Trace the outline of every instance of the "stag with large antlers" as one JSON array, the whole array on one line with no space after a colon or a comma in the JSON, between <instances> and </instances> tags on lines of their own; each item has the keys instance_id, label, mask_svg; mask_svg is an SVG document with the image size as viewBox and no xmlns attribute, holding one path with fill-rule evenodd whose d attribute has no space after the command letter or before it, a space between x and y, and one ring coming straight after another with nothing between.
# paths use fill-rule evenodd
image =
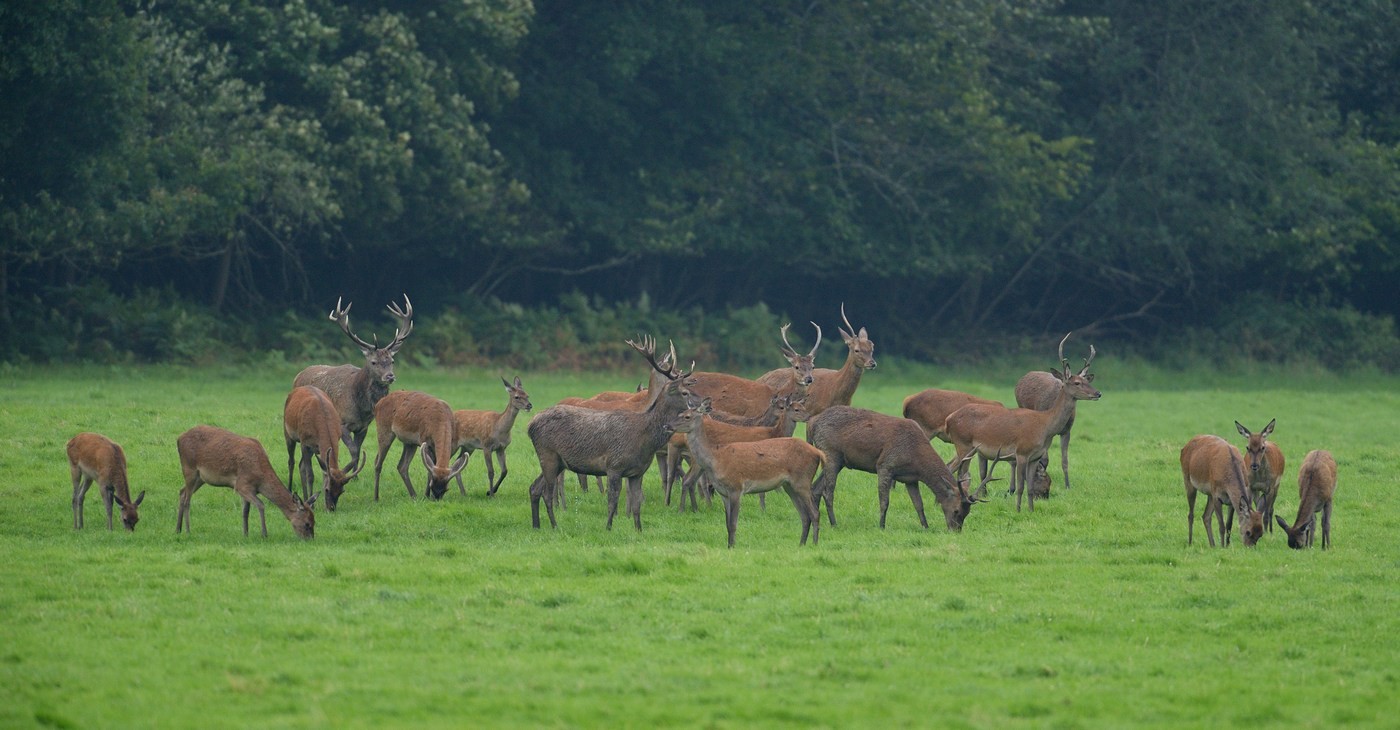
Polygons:
<instances>
[{"instance_id":1,"label":"stag with large antlers","mask_svg":"<svg viewBox=\"0 0 1400 730\"><path fill-rule=\"evenodd\" d=\"M1016 384L1014 392L1018 407L1039 410L1051 410L1066 381L1057 371L1032 371L1023 376ZM1068 453L1071 432L1075 419L1075 407L1071 404L1067 420L1055 435L1059 435L1064 486L1067 492L1070 487ZM1090 345L1089 354L1076 377L1092 384L1095 375L1088 371L1096 353L1094 346ZM1068 373L1072 368L1064 355L1064 345L1072 333L1066 334L1059 343L1058 356L1064 372Z\"/></svg>"},{"instance_id":2,"label":"stag with large antlers","mask_svg":"<svg viewBox=\"0 0 1400 730\"><path fill-rule=\"evenodd\" d=\"M352 331L349 319L351 304L341 305L341 298L329 316L364 354L366 361L363 367L348 364L339 366L315 365L305 368L294 379L293 386L316 386L329 396L343 423L341 438L348 447L350 467L357 472L360 467L361 452L369 425L373 421L375 406L388 392L396 377L393 369L394 357L412 330L413 307L406 293L402 309L395 303L388 304L387 309L398 322L393 339L384 347L365 341Z\"/></svg>"}]
</instances>

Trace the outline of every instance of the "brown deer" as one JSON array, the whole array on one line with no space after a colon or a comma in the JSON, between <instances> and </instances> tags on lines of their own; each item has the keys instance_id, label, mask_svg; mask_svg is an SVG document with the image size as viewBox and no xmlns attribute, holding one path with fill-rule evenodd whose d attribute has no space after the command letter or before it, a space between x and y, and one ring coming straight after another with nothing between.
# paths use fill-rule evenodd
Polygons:
<instances>
[{"instance_id":1,"label":"brown deer","mask_svg":"<svg viewBox=\"0 0 1400 730\"><path fill-rule=\"evenodd\" d=\"M848 358L839 370L813 369L813 382L807 392L807 406L810 416L815 417L833 405L850 405L864 371L875 368L874 343L869 338L864 326L857 331L847 319L842 303L841 314L846 329L837 328L848 348Z\"/></svg>"},{"instance_id":2,"label":"brown deer","mask_svg":"<svg viewBox=\"0 0 1400 730\"><path fill-rule=\"evenodd\" d=\"M488 484L488 496L494 496L508 473L505 451L511 442L512 429L518 414L522 411L530 411L533 407L528 395L522 386L520 378L516 376L513 384L501 378L508 395L507 407L500 413L484 410L456 410L453 415L456 422L456 447L459 454L465 454L469 458L471 453L478 449L483 451ZM500 480L496 480L492 460L493 454L500 464ZM460 492L465 495L460 471L456 478Z\"/></svg>"},{"instance_id":3,"label":"brown deer","mask_svg":"<svg viewBox=\"0 0 1400 730\"><path fill-rule=\"evenodd\" d=\"M713 445L767 440L792 436L798 423L807 421L809 417L802 397L791 394L774 396L778 420L772 425L743 425L725 422L715 417L713 412L709 413L710 422L707 433ZM686 495L690 498L691 511L698 511L697 485L701 477L701 471L693 468L682 481L681 495L678 505L679 512L685 510ZM687 442L685 446L688 454L688 435L677 432ZM760 501L765 493L759 492Z\"/></svg>"},{"instance_id":4,"label":"brown deer","mask_svg":"<svg viewBox=\"0 0 1400 730\"><path fill-rule=\"evenodd\" d=\"M119 505L121 519L126 530L133 531L139 519L138 508L145 495L144 489L134 501L130 498L127 471L127 462L121 446L104 435L83 431L67 441L66 450L69 462L73 489L72 506L75 529L83 529L84 523L83 509L86 494L95 481L98 485L105 509L109 531L113 530L113 501Z\"/></svg>"},{"instance_id":5,"label":"brown deer","mask_svg":"<svg viewBox=\"0 0 1400 730\"><path fill-rule=\"evenodd\" d=\"M303 369L294 379L293 386L315 386L324 391L332 400L343 423L342 439L349 449L349 464L357 473L361 465L361 452L369 426L374 417L375 406L388 392L396 377L393 369L394 357L413 328L411 302L405 293L403 309L393 302L387 308L398 322L394 337L389 344L381 348L360 338L352 331L349 320L350 305L341 306L340 298L329 316L364 354L366 361L363 367L348 364L339 366L315 365Z\"/></svg>"},{"instance_id":6,"label":"brown deer","mask_svg":"<svg viewBox=\"0 0 1400 730\"><path fill-rule=\"evenodd\" d=\"M583 475L606 476L608 480L608 530L613 525L623 479L628 483L628 509L637 530L641 530L642 477L656 454L666 443L670 435L665 425L687 407L690 391L686 385L688 373L681 371L665 371L655 360L655 341L648 336L641 345L628 339L627 344L642 354L654 370L664 373L668 383L657 389L656 396L644 411L605 410L560 404L546 409L532 419L527 431L540 463L541 473L530 486L533 528L540 528L539 507L543 500L552 526L558 528L554 512L561 473L566 469Z\"/></svg>"},{"instance_id":7,"label":"brown deer","mask_svg":"<svg viewBox=\"0 0 1400 730\"><path fill-rule=\"evenodd\" d=\"M1255 508L1261 512L1265 528L1272 533L1274 517L1274 507L1285 466L1285 460L1281 450L1275 443L1267 440L1274 428L1276 419L1272 419L1258 435L1252 433L1236 420L1237 431L1247 439L1244 455L1250 491Z\"/></svg>"},{"instance_id":8,"label":"brown deer","mask_svg":"<svg viewBox=\"0 0 1400 730\"><path fill-rule=\"evenodd\" d=\"M820 343L820 328L818 327L817 343L807 355L798 354L787 341L786 332L790 325L784 324L780 331L785 347L782 354L789 360L789 367L771 371L756 381L730 374L711 372L692 372L694 382L693 391L698 397L711 399L714 410L738 418L760 418L769 408L773 397L781 392L808 388L813 383L814 373L813 364L816 350Z\"/></svg>"},{"instance_id":9,"label":"brown deer","mask_svg":"<svg viewBox=\"0 0 1400 730\"><path fill-rule=\"evenodd\" d=\"M789 343L786 335L791 324L785 324L779 329L783 344L782 353L789 361L790 367L772 370L759 377L757 381L768 386L780 394L789 394L801 389L804 393L813 381L814 359L822 338L821 327L814 322L810 322L816 330L816 342L806 355L800 354Z\"/></svg>"},{"instance_id":10,"label":"brown deer","mask_svg":"<svg viewBox=\"0 0 1400 730\"><path fill-rule=\"evenodd\" d=\"M1312 450L1305 457L1299 472L1299 511L1292 528L1280 517L1274 518L1286 534L1290 548L1301 549L1312 545L1316 526L1316 516L1319 511L1322 515L1322 550L1330 546L1330 524L1337 479L1337 465L1330 452L1323 450Z\"/></svg>"},{"instance_id":11,"label":"brown deer","mask_svg":"<svg viewBox=\"0 0 1400 730\"><path fill-rule=\"evenodd\" d=\"M338 455L342 424L340 417L331 400L325 392L313 386L299 386L292 389L284 403L284 436L288 457L288 486L294 483L292 474L298 444L301 448L300 474L303 500L310 499L312 494L310 485L314 477L312 459L318 463L323 475L320 493L325 497L324 504L329 511L335 511L346 484L358 474L361 464L348 473L340 468Z\"/></svg>"},{"instance_id":12,"label":"brown deer","mask_svg":"<svg viewBox=\"0 0 1400 730\"><path fill-rule=\"evenodd\" d=\"M770 400L768 410L757 416L738 416L714 409L709 415L717 421L736 426L755 426L770 427L778 424L780 420L796 401L802 402L805 415L805 388L789 394L775 394ZM661 469L666 500L666 504L670 505L674 482L681 477L682 471L679 466L682 460L690 461L684 434L673 434L667 445L666 451L665 466ZM765 494L759 494L760 500L764 499Z\"/></svg>"},{"instance_id":13,"label":"brown deer","mask_svg":"<svg viewBox=\"0 0 1400 730\"><path fill-rule=\"evenodd\" d=\"M181 434L176 441L185 484L180 492L177 513L177 533L190 531L190 503L193 493L205 484L232 488L244 501L242 516L244 536L248 535L250 508L255 505L259 511L263 538L267 537L265 510L261 497L265 497L282 511L299 537L309 539L314 537L314 505L317 495L304 502L287 489L276 474L261 443L218 427L199 425Z\"/></svg>"},{"instance_id":14,"label":"brown deer","mask_svg":"<svg viewBox=\"0 0 1400 730\"><path fill-rule=\"evenodd\" d=\"M972 404L963 407L948 416L944 429L956 448L955 461L961 464L961 471L968 468L965 458L973 450L988 459L1014 456L1015 460L1011 481L1017 495L1017 510L1020 510L1023 495L1029 494L1028 509L1034 511L1035 489L1031 488L1033 464L1045 456L1052 439L1073 415L1075 402L1079 400L1098 400L1102 395L1083 374L1074 374L1066 361L1062 371L1054 374L1063 384L1049 410L1023 408L1009 409L998 405Z\"/></svg>"},{"instance_id":15,"label":"brown deer","mask_svg":"<svg viewBox=\"0 0 1400 730\"><path fill-rule=\"evenodd\" d=\"M903 416L914 421L922 428L929 439L938 438L944 442L952 443L944 429L947 417L964 405L975 404L1002 406L1000 402L953 390L928 389L909 396L903 402ZM1037 499L1049 497L1052 484L1047 471L1048 459L1043 457L1032 466L1031 489ZM984 481L987 477L988 471L985 457L979 454L979 471ZM1007 494L1015 493L1014 487Z\"/></svg>"},{"instance_id":16,"label":"brown deer","mask_svg":"<svg viewBox=\"0 0 1400 730\"><path fill-rule=\"evenodd\" d=\"M706 415L711 409L711 403L707 398L699 406L688 409L677 415L670 425L675 432L685 433L697 469L724 499L729 548L733 548L741 499L744 494L767 492L780 487L789 495L797 510L802 525L800 543L805 546L809 533L814 545L818 543L820 525L819 516L813 498L813 480L824 459L822 451L799 439L788 437L726 444L715 441L715 421Z\"/></svg>"},{"instance_id":17,"label":"brown deer","mask_svg":"<svg viewBox=\"0 0 1400 730\"><path fill-rule=\"evenodd\" d=\"M881 529L885 527L890 492L895 481L905 485L921 524L926 529L928 524L919 487L920 481L929 487L944 512L947 529L959 532L973 504L981 500L973 498L933 448L918 425L908 419L840 405L831 407L808 422L807 439L825 454L826 463L815 490L818 502L825 501L829 523L835 527L833 501L835 484L842 469L851 468L876 474L878 478ZM991 478L983 475L983 486ZM963 458L972 457L969 451Z\"/></svg>"},{"instance_id":18,"label":"brown deer","mask_svg":"<svg viewBox=\"0 0 1400 730\"><path fill-rule=\"evenodd\" d=\"M1015 386L1014 393L1018 407L1039 410L1048 410L1052 408L1065 380L1057 371L1032 371L1023 376ZM1075 417L1075 408L1071 405L1068 419L1057 434L1060 438L1060 445L1064 486L1067 492L1070 487L1068 453L1071 432ZM1095 375L1088 370L1096 353L1092 344L1089 349L1089 355L1076 376L1092 384ZM1063 352L1064 344L1073 332L1066 334L1059 343L1058 354L1062 367L1066 373L1071 367Z\"/></svg>"},{"instance_id":19,"label":"brown deer","mask_svg":"<svg viewBox=\"0 0 1400 730\"><path fill-rule=\"evenodd\" d=\"M1212 531L1211 516L1215 515L1223 547L1229 543L1229 535L1222 512L1225 507L1239 513L1241 538L1244 546L1253 546L1263 534L1262 514L1251 507L1243 458L1237 448L1224 439L1213 435L1195 436L1181 451L1180 460L1184 486L1188 503L1188 545L1193 542L1194 510L1197 492L1205 492L1209 497L1202 519L1211 547L1216 546Z\"/></svg>"},{"instance_id":20,"label":"brown deer","mask_svg":"<svg viewBox=\"0 0 1400 730\"><path fill-rule=\"evenodd\" d=\"M375 407L375 417L378 446L374 469L374 499L378 502L381 469L389 448L397 438L403 445L397 469L411 498L416 499L417 495L410 481L409 468L415 452L422 446L422 459L428 471L428 481L424 491L431 500L441 499L451 482L465 466L469 454L463 453L454 461L450 461L456 445L456 422L451 408L445 401L419 391L396 391L383 397Z\"/></svg>"}]
</instances>

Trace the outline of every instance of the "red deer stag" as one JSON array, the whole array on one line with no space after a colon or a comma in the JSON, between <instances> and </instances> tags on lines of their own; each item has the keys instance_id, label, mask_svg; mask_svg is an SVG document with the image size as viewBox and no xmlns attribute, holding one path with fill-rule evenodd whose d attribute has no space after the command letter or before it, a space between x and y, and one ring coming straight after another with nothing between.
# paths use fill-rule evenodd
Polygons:
<instances>
[{"instance_id":1,"label":"red deer stag","mask_svg":"<svg viewBox=\"0 0 1400 730\"><path fill-rule=\"evenodd\" d=\"M193 493L205 484L232 488L244 501L242 514L244 536L248 535L250 508L255 505L259 511L263 538L267 537L265 510L261 497L265 497L282 511L299 537L309 539L314 537L314 506L317 496L304 502L287 489L276 474L261 443L218 427L200 425L185 432L176 439L185 484L180 492L177 513L177 533L190 531L190 503Z\"/></svg>"},{"instance_id":2,"label":"red deer stag","mask_svg":"<svg viewBox=\"0 0 1400 730\"><path fill-rule=\"evenodd\" d=\"M814 373L813 366L816 346L806 355L799 354L787 342L786 333L789 325L783 325L780 332L786 348L782 352L789 361L789 367L771 371L762 377L775 382L762 382L724 373L706 372L691 373L695 383L692 389L697 397L707 397L711 399L714 410L739 418L759 418L769 409L772 398L784 389L796 390L806 388L813 384ZM820 345L820 327L816 344Z\"/></svg>"},{"instance_id":3,"label":"red deer stag","mask_svg":"<svg viewBox=\"0 0 1400 730\"><path fill-rule=\"evenodd\" d=\"M1330 546L1330 524L1337 479L1337 466L1330 452L1323 450L1313 450L1306 455L1299 472L1299 511L1292 528L1280 517L1274 518L1287 535L1289 548L1301 549L1312 545L1316 526L1316 516L1319 511L1322 515L1322 550Z\"/></svg>"},{"instance_id":4,"label":"red deer stag","mask_svg":"<svg viewBox=\"0 0 1400 730\"><path fill-rule=\"evenodd\" d=\"M67 442L66 449L69 462L73 489L72 506L75 529L82 529L84 525L83 508L86 494L95 481L98 485L105 509L109 531L113 530L113 502L118 503L123 524L128 531L133 531L139 519L138 508L145 495L144 489L133 501L130 496L127 473L127 464L122 447L102 434L84 432L76 435Z\"/></svg>"},{"instance_id":5,"label":"red deer stag","mask_svg":"<svg viewBox=\"0 0 1400 730\"><path fill-rule=\"evenodd\" d=\"M1015 386L1014 392L1018 407L1039 410L1050 410L1054 405L1065 380L1057 371L1032 371L1023 376ZM1068 419L1057 433L1060 438L1061 461L1066 492L1070 489L1068 455L1071 431L1075 418L1075 407L1071 404ZM1088 371L1095 355L1095 349L1091 344L1089 354L1077 376L1092 384L1095 376ZM1068 373L1070 365L1063 352L1063 346L1072 333L1066 334L1059 343L1058 354L1063 370Z\"/></svg>"},{"instance_id":6,"label":"red deer stag","mask_svg":"<svg viewBox=\"0 0 1400 730\"><path fill-rule=\"evenodd\" d=\"M628 339L627 344L642 354L655 371L662 372L668 382L657 390L656 396L644 411L604 410L561 404L546 409L532 419L527 431L539 459L541 472L530 487L533 527L540 528L539 507L543 500L552 527L558 527L554 511L561 473L566 469L583 475L606 476L608 481L608 530L616 515L622 480L626 479L628 488L627 507L637 530L641 531L642 478L653 458L671 436L666 424L687 407L690 393L686 385L688 374L683 371L665 371L655 360L655 340L647 336L641 345Z\"/></svg>"},{"instance_id":7,"label":"red deer stag","mask_svg":"<svg viewBox=\"0 0 1400 730\"><path fill-rule=\"evenodd\" d=\"M397 469L411 498L416 499L417 495L410 481L409 468L415 452L422 446L422 459L428 471L428 481L424 491L431 500L441 499L451 482L465 466L468 456L466 452L451 462L456 443L456 422L451 408L445 401L419 391L396 391L385 396L374 408L378 446L374 469L374 499L378 502L381 470L389 449L396 438L402 443L402 451Z\"/></svg>"},{"instance_id":8,"label":"red deer stag","mask_svg":"<svg viewBox=\"0 0 1400 730\"><path fill-rule=\"evenodd\" d=\"M846 329L837 328L848 348L848 358L839 370L823 369L813 369L813 384L808 388L806 403L809 414L814 418L829 407L836 405L850 405L864 371L875 368L874 343L869 338L864 326L857 331L847 319L842 303L841 314Z\"/></svg>"},{"instance_id":9,"label":"red deer stag","mask_svg":"<svg viewBox=\"0 0 1400 730\"><path fill-rule=\"evenodd\" d=\"M835 527L833 502L835 485L841 470L847 467L877 474L880 505L880 527L885 527L890 492L895 481L905 485L921 524L926 529L928 524L919 487L920 481L929 487L944 512L946 527L952 531L960 531L972 505L978 501L955 478L952 472L933 448L917 424L908 419L845 406L834 406L808 421L807 439L825 454L826 464L815 490L818 502L825 501L829 523ZM984 475L983 485L991 478Z\"/></svg>"},{"instance_id":10,"label":"red deer stag","mask_svg":"<svg viewBox=\"0 0 1400 730\"><path fill-rule=\"evenodd\" d=\"M338 455L342 424L340 417L333 403L325 392L313 386L297 386L290 392L284 404L284 437L288 455L288 485L294 484L292 473L298 444L301 448L300 473L303 499L310 499L312 494L310 485L314 477L312 459L319 464L323 475L320 493L325 497L324 504L329 511L335 511L346 484L357 475L362 464L357 464L355 469L348 473L340 468Z\"/></svg>"},{"instance_id":11,"label":"red deer stag","mask_svg":"<svg viewBox=\"0 0 1400 730\"><path fill-rule=\"evenodd\" d=\"M766 385L781 394L789 394L800 390L804 392L813 383L814 359L822 338L821 327L814 322L810 322L816 330L816 340L810 351L804 355L799 353L789 343L786 335L791 324L785 324L779 329L784 346L782 350L783 356L789 360L790 367L772 370L759 377L757 381Z\"/></svg>"},{"instance_id":12,"label":"red deer stag","mask_svg":"<svg viewBox=\"0 0 1400 730\"><path fill-rule=\"evenodd\" d=\"M1229 536L1222 513L1225 507L1239 513L1241 538L1244 546L1253 546L1263 534L1262 514L1252 508L1249 497L1243 459L1237 448L1224 439L1213 435L1203 435L1192 438L1181 451L1180 460L1184 486L1188 503L1188 545L1193 542L1194 510L1197 492L1205 492L1209 497L1202 519L1211 547L1216 546L1210 517L1214 514L1221 537L1222 548L1229 543Z\"/></svg>"},{"instance_id":13,"label":"red deer stag","mask_svg":"<svg viewBox=\"0 0 1400 730\"><path fill-rule=\"evenodd\" d=\"M405 293L403 309L393 302L387 308L398 322L394 337L384 348L365 341L352 332L349 320L350 305L341 306L340 298L329 316L364 354L367 363L362 367L348 364L339 366L315 365L305 368L294 379L293 386L315 386L324 391L331 399L342 421L343 429L341 437L349 449L349 465L357 472L361 466L361 452L376 404L387 394L396 377L393 369L394 357L413 328L411 302Z\"/></svg>"},{"instance_id":14,"label":"red deer stag","mask_svg":"<svg viewBox=\"0 0 1400 730\"><path fill-rule=\"evenodd\" d=\"M1015 457L1011 488L1016 490L1018 512L1024 495L1029 494L1028 509L1033 511L1036 490L1030 485L1034 477L1032 465L1044 457L1054 436L1062 431L1066 422L1073 417L1075 403L1079 400L1098 400L1102 395L1083 374L1073 373L1066 361L1062 371L1053 374L1063 384L1048 410L1022 408L1010 409L997 405L975 404L964 406L948 416L944 429L956 448L955 462L960 464L960 470L969 469L965 457L973 450L988 459Z\"/></svg>"},{"instance_id":15,"label":"red deer stag","mask_svg":"<svg viewBox=\"0 0 1400 730\"><path fill-rule=\"evenodd\" d=\"M742 495L762 493L781 487L789 495L797 510L801 523L800 544L805 545L810 532L814 546L818 542L820 525L819 516L813 498L813 479L824 461L822 451L799 439L789 437L725 444L715 440L715 421L707 415L712 407L707 398L697 407L688 409L677 415L670 425L675 432L687 434L688 445L697 469L724 499L729 548L733 548Z\"/></svg>"},{"instance_id":16,"label":"red deer stag","mask_svg":"<svg viewBox=\"0 0 1400 730\"><path fill-rule=\"evenodd\" d=\"M1274 517L1274 507L1285 466L1285 460L1281 450L1275 443L1267 440L1275 426L1275 419L1269 422L1261 432L1253 434L1236 420L1235 424L1238 432L1248 440L1243 453L1248 471L1249 488L1255 508L1262 513L1265 529L1272 532Z\"/></svg>"},{"instance_id":17,"label":"red deer stag","mask_svg":"<svg viewBox=\"0 0 1400 730\"><path fill-rule=\"evenodd\" d=\"M508 395L507 407L500 413L484 410L458 410L453 412L456 423L456 446L458 453L467 455L468 459L475 450L483 450L488 486L488 496L494 496L508 473L505 451L510 444L514 422L521 411L530 411L533 407L528 395L522 386L520 378L516 376L513 384L501 378ZM500 464L500 480L496 480L492 460L493 454ZM465 495L460 471L456 478L460 492Z\"/></svg>"}]
</instances>

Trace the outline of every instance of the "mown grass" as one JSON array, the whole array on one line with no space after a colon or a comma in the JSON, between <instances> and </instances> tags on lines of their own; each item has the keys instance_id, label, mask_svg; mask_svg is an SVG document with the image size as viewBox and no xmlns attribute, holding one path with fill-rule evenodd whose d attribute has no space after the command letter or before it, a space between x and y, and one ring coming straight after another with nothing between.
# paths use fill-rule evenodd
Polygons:
<instances>
[{"instance_id":1,"label":"mown grass","mask_svg":"<svg viewBox=\"0 0 1400 730\"><path fill-rule=\"evenodd\" d=\"M1310 373L1179 374L1099 356L1102 401L1083 405L1071 454L1075 490L1057 494L1028 515L1000 498L976 508L961 534L920 530L902 490L893 496L888 530L878 530L873 476L846 471L837 494L839 527L822 529L820 545L799 548L797 516L784 496L744 504L736 549L727 550L720 508L680 515L662 504L654 473L648 476L643 532L604 529L603 499L572 487L559 530L530 530L527 486L538 472L521 417L503 492L488 500L478 455L468 469L468 493L433 503L410 501L389 461L376 505L369 470L351 484L337 514L318 511L316 540L299 542L277 510L269 509L269 540L241 535L238 498L229 490L207 486L194 497L192 534L174 534L175 505L181 479L173 440L195 423L214 423L261 439L279 473L286 474L279 413L294 367L254 373L150 368L8 369L0 373L0 447L6 469L0 492L0 726L99 727L821 726L852 727L1393 726L1400 703L1400 605L1395 422L1400 380ZM1277 531L1255 549L1188 547L1177 451L1195 433L1214 432L1235 440L1233 420L1258 429L1273 416L1288 465L1278 512L1291 519L1296 506L1296 468L1307 449L1329 448L1341 466L1333 550L1290 551ZM136 533L106 532L97 493L89 493L86 531L72 531L64 442L79 430L99 430L125 445L135 490L149 490ZM1014 375L894 369L868 374L855 405L898 414L902 397L925 387L955 387L1007 400ZM501 408L506 397L497 373L405 371L399 385L438 394L459 407ZM521 374L538 409L570 394L625 388L638 378Z\"/></svg>"}]
</instances>

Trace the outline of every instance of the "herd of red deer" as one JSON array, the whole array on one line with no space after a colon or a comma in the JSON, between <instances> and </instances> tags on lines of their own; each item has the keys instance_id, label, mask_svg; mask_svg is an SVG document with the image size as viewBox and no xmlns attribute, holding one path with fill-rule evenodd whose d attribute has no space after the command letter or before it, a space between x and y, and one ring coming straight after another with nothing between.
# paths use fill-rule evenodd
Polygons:
<instances>
[{"instance_id":1,"label":"herd of red deer","mask_svg":"<svg viewBox=\"0 0 1400 730\"><path fill-rule=\"evenodd\" d=\"M1049 494L1048 450L1058 435L1065 490L1070 488L1068 449L1078 401L1102 397L1092 384L1093 347L1076 373L1064 355L1065 338L1059 344L1059 369L1030 372L1015 385L1016 408L957 391L928 389L904 399L902 418L849 406L864 371L875 367L874 345L864 328L853 328L841 307L847 361L836 371L813 367L822 332L816 324L816 344L804 355L788 344L788 324L779 331L788 365L753 380L723 373L682 369L674 347L658 356L654 338L626 342L651 365L647 387L565 400L532 418L527 429L541 467L529 489L533 526L539 529L541 504L556 527L555 506L564 505L563 472L574 472L586 492L588 476L607 480L608 528L612 529L623 480L627 482L627 513L641 530L642 476L656 460L669 505L676 480L682 482L678 508L697 510L697 489L721 496L732 548L742 496L781 488L790 496L801 521L801 543L818 540L822 503L831 526L836 524L833 501L837 477L845 467L877 474L882 529L894 482L905 485L921 525L928 527L919 484L927 485L943 511L948 530L959 531L974 504L984 501L997 461L1013 462L1008 494L1016 493L1017 510ZM484 451L488 496L496 493L508 474L505 455L517 415L533 408L519 378L503 380L509 398L505 410L454 410L443 400L419 391L392 391L394 356L412 330L412 304L405 295L404 306L388 305L399 326L384 348L355 336L349 321L350 305L338 303L329 316L364 353L365 365L309 366L297 375L283 408L289 479L281 481L260 442L217 427L198 425L176 439L185 484L178 495L177 532L189 530L190 497L204 484L230 487L243 498L243 534L255 505L267 537L263 496L279 508L302 539L314 537L314 505L319 497L331 512L366 460L362 450L371 420L377 424L374 495L377 502L382 465L395 439L403 445L397 469L411 498L417 497L408 472L418 450L428 473L426 495L440 500L454 480L465 495L461 474L472 452ZM1195 436L1181 451L1180 460L1188 507L1188 545L1193 541L1196 493L1209 497L1201 518L1211 545L1226 545L1238 512L1242 543L1253 546L1275 519L1293 548L1311 546L1318 512L1322 515L1322 548L1328 547L1337 464L1326 450L1308 452L1299 472L1299 513L1292 526L1272 513L1285 463L1281 450L1268 440L1275 423L1256 433L1234 424L1247 441L1244 453L1218 435ZM115 501L127 530L134 530L145 491L131 499L122 447L99 433L80 433L69 441L74 529L82 529L84 495L97 482L111 531ZM956 449L951 469L930 444L937 437ZM980 486L970 489L970 460L978 457ZM301 495L289 490L294 467L300 472ZM792 437L798 422L807 422L807 441ZM348 470L337 459L341 442L349 449ZM315 490L313 459L323 475Z\"/></svg>"}]
</instances>

